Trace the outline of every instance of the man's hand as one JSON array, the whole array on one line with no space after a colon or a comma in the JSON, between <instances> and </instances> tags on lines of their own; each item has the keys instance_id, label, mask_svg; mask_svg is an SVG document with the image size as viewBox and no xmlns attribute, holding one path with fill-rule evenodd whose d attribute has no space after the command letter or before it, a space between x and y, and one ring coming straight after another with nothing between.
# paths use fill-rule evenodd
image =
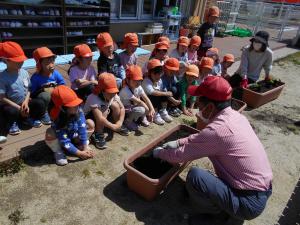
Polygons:
<instances>
[{"instance_id":1,"label":"man's hand","mask_svg":"<svg viewBox=\"0 0 300 225\"><path fill-rule=\"evenodd\" d=\"M167 149L175 149L179 147L179 144L177 140L175 141L171 141L166 143L162 145L162 148Z\"/></svg>"}]
</instances>

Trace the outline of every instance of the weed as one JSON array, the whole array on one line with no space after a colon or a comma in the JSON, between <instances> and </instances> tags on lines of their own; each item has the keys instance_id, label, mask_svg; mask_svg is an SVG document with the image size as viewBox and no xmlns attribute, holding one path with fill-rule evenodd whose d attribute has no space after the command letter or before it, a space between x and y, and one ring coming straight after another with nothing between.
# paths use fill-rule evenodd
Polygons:
<instances>
[{"instance_id":1,"label":"weed","mask_svg":"<svg viewBox=\"0 0 300 225\"><path fill-rule=\"evenodd\" d=\"M282 62L290 62L296 65L300 65L300 52L297 52L297 53L290 55L288 55L288 56L281 59L277 61L278 65L281 66L282 64Z\"/></svg>"},{"instance_id":2,"label":"weed","mask_svg":"<svg viewBox=\"0 0 300 225\"><path fill-rule=\"evenodd\" d=\"M128 147L124 147L124 146L120 148L124 151L125 151L125 152L129 150Z\"/></svg>"},{"instance_id":3,"label":"weed","mask_svg":"<svg viewBox=\"0 0 300 225\"><path fill-rule=\"evenodd\" d=\"M299 134L299 128L294 125L287 125L286 128L290 131L297 135Z\"/></svg>"},{"instance_id":4,"label":"weed","mask_svg":"<svg viewBox=\"0 0 300 225\"><path fill-rule=\"evenodd\" d=\"M85 179L86 178L90 176L90 172L87 168L82 171L82 175Z\"/></svg>"},{"instance_id":5,"label":"weed","mask_svg":"<svg viewBox=\"0 0 300 225\"><path fill-rule=\"evenodd\" d=\"M46 223L48 221L44 218L41 218L40 221L42 223Z\"/></svg>"},{"instance_id":6,"label":"weed","mask_svg":"<svg viewBox=\"0 0 300 225\"><path fill-rule=\"evenodd\" d=\"M96 160L92 160L91 163L92 165L96 165L97 164Z\"/></svg>"},{"instance_id":7,"label":"weed","mask_svg":"<svg viewBox=\"0 0 300 225\"><path fill-rule=\"evenodd\" d=\"M188 126L194 126L192 125L196 122L192 119L190 119L182 118L181 121L182 123Z\"/></svg>"},{"instance_id":8,"label":"weed","mask_svg":"<svg viewBox=\"0 0 300 225\"><path fill-rule=\"evenodd\" d=\"M22 210L19 208L17 209L8 216L8 218L11 222L11 225L16 225L20 223L20 222L26 220L24 219L28 219L28 217L25 217L23 213L23 210Z\"/></svg>"},{"instance_id":9,"label":"weed","mask_svg":"<svg viewBox=\"0 0 300 225\"><path fill-rule=\"evenodd\" d=\"M95 172L97 173L96 174L100 176L104 176L104 172L100 170L99 170Z\"/></svg>"},{"instance_id":10,"label":"weed","mask_svg":"<svg viewBox=\"0 0 300 225\"><path fill-rule=\"evenodd\" d=\"M14 159L8 163L4 163L4 164L0 166L0 177L9 176L18 173L21 169L25 167L24 162L22 159Z\"/></svg>"}]
</instances>

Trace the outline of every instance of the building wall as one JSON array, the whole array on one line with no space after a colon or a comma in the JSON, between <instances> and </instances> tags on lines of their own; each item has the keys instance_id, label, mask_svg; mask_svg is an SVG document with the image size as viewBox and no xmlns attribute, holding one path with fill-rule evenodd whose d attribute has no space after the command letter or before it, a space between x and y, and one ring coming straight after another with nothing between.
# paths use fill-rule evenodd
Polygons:
<instances>
[{"instance_id":1,"label":"building wall","mask_svg":"<svg viewBox=\"0 0 300 225\"><path fill-rule=\"evenodd\" d=\"M110 26L110 33L112 36L115 42L120 42L122 41L125 34L129 32L136 32L136 33L145 31L145 28L149 22L138 22L136 23L111 23Z\"/></svg>"}]
</instances>

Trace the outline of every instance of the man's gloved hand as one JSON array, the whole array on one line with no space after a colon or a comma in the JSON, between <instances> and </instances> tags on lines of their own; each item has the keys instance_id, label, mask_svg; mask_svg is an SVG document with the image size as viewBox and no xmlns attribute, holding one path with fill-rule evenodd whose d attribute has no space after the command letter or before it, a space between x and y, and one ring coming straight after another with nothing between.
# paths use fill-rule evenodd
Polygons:
<instances>
[{"instance_id":1,"label":"man's gloved hand","mask_svg":"<svg viewBox=\"0 0 300 225\"><path fill-rule=\"evenodd\" d=\"M161 146L165 149L174 149L179 147L179 144L177 140L175 141L171 141L164 144Z\"/></svg>"},{"instance_id":2,"label":"man's gloved hand","mask_svg":"<svg viewBox=\"0 0 300 225\"><path fill-rule=\"evenodd\" d=\"M159 147L157 147L153 149L152 154L154 158L158 158L158 155L160 151L164 149L165 148Z\"/></svg>"},{"instance_id":3,"label":"man's gloved hand","mask_svg":"<svg viewBox=\"0 0 300 225\"><path fill-rule=\"evenodd\" d=\"M243 88L247 88L248 84L248 79L247 78L243 78L243 79L240 83L240 87Z\"/></svg>"}]
</instances>

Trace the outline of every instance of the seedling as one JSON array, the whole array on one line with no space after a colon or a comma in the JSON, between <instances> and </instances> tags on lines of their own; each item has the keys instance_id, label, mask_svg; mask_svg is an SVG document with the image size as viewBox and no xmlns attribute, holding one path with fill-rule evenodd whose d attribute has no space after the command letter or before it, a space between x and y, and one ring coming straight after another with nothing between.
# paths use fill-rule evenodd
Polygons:
<instances>
[{"instance_id":1,"label":"seedling","mask_svg":"<svg viewBox=\"0 0 300 225\"><path fill-rule=\"evenodd\" d=\"M128 147L124 147L124 146L120 148L124 151L125 151L125 152L129 150Z\"/></svg>"},{"instance_id":2,"label":"seedling","mask_svg":"<svg viewBox=\"0 0 300 225\"><path fill-rule=\"evenodd\" d=\"M8 216L8 218L11 222L11 225L16 225L20 223L21 221L25 221L24 220L29 218L30 217L25 217L23 213L23 210L22 210L19 208L17 209Z\"/></svg>"},{"instance_id":3,"label":"seedling","mask_svg":"<svg viewBox=\"0 0 300 225\"><path fill-rule=\"evenodd\" d=\"M194 120L190 119L182 118L181 120L182 124L184 124L188 126L193 126L195 122Z\"/></svg>"},{"instance_id":4,"label":"seedling","mask_svg":"<svg viewBox=\"0 0 300 225\"><path fill-rule=\"evenodd\" d=\"M90 176L90 172L87 168L82 171L82 175L85 179L86 178Z\"/></svg>"},{"instance_id":5,"label":"seedling","mask_svg":"<svg viewBox=\"0 0 300 225\"><path fill-rule=\"evenodd\" d=\"M96 174L100 176L104 176L104 172L101 171L101 170L97 170L99 171L96 171Z\"/></svg>"}]
</instances>

